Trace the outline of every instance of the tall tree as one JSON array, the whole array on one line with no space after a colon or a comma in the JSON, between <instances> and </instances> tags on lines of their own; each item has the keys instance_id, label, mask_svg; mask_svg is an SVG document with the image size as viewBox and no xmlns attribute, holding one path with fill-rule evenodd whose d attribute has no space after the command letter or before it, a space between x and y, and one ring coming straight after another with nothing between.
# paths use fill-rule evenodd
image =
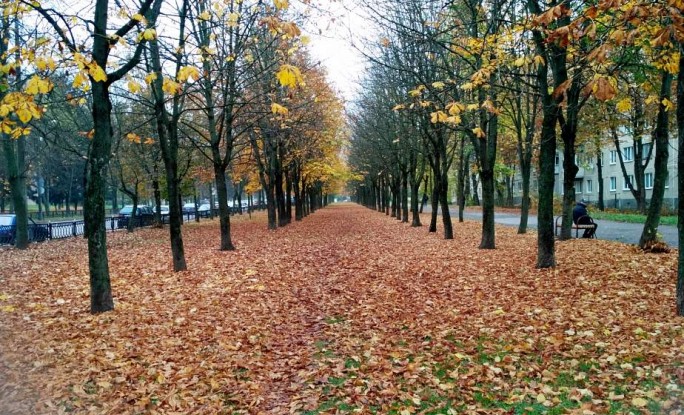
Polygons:
<instances>
[{"instance_id":1,"label":"tall tree","mask_svg":"<svg viewBox=\"0 0 684 415\"><path fill-rule=\"evenodd\" d=\"M121 39L125 39L140 23L142 16L146 15L153 3L162 0L145 0L141 3L138 11L113 32L109 26L110 9L108 0L97 0L93 9L94 17L85 28L91 41L90 58L84 56L79 35L75 28L66 29L59 22L70 21L69 17L59 13L54 9L45 8L38 3L30 4L52 27L60 41L70 51L73 61L80 67L74 82L77 86L89 83L92 97L92 116L94 128L92 143L88 156L88 160L84 206L84 217L88 242L88 250L90 278L91 313L97 313L112 310L114 306L111 288L106 242L105 211L106 178L112 143L112 130L110 86L122 78L139 63L146 40L156 37L156 33L148 27L143 31L130 59L116 59L117 69L106 72L112 62L110 58L114 45Z\"/></svg>"}]
</instances>

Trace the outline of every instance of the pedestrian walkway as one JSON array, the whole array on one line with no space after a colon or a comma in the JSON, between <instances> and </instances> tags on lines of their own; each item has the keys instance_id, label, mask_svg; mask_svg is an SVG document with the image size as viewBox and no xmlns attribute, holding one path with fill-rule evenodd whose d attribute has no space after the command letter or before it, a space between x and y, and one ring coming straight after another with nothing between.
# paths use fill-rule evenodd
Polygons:
<instances>
[{"instance_id":1,"label":"pedestrian walkway","mask_svg":"<svg viewBox=\"0 0 684 415\"><path fill-rule=\"evenodd\" d=\"M643 228L643 224L639 224L604 220L594 220L598 225L598 230L596 235L598 239L611 240L632 244L638 244ZM658 229L664 240L670 247L678 248L678 231L676 226L666 225L661 225ZM517 227L520 222L520 215L517 213L503 212L495 212L495 222L498 224ZM466 208L464 212L464 220L482 220L482 213L480 209ZM537 229L537 216L530 214L528 218L528 228L533 229ZM450 207L450 213L453 220L458 218L458 207ZM430 206L426 206L424 212L430 212Z\"/></svg>"}]
</instances>

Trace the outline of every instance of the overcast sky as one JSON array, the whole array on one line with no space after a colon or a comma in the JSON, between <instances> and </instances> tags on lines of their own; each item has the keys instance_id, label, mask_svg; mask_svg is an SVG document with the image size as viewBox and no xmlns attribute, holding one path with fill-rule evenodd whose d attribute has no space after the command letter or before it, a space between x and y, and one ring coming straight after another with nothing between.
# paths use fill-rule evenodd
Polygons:
<instances>
[{"instance_id":1,"label":"overcast sky","mask_svg":"<svg viewBox=\"0 0 684 415\"><path fill-rule=\"evenodd\" d=\"M328 1L326 5L326 15L317 20L317 25L303 28L305 33L312 39L309 45L313 58L321 61L328 73L328 78L336 89L340 91L343 98L349 101L353 99L358 86L358 80L362 75L364 67L362 55L352 46L352 42L358 44L367 33L368 24L358 13L358 8L348 7L352 0L344 0L340 1Z\"/></svg>"}]
</instances>

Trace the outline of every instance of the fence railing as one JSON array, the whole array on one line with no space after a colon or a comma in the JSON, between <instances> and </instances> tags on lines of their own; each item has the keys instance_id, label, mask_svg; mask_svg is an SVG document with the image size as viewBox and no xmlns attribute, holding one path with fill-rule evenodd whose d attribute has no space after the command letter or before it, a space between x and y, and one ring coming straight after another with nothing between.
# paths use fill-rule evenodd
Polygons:
<instances>
[{"instance_id":1,"label":"fence railing","mask_svg":"<svg viewBox=\"0 0 684 415\"><path fill-rule=\"evenodd\" d=\"M30 242L42 242L47 240L68 238L83 235L85 226L84 220L75 220L71 221L66 221L43 223L30 223L28 227ZM105 218L105 226L108 231L112 232L127 229L130 217L118 215L120 216L110 216ZM16 236L16 225L0 226L0 245L14 244ZM154 216L149 215L135 217L133 226L136 228L153 226L155 223ZM218 217L218 209L202 211L197 212L197 217L201 219L207 219ZM182 215L184 221L187 222L195 220L195 212L184 212ZM169 224L169 214L161 214L161 220L162 224ZM239 208L230 208L231 215L239 213ZM266 206L252 206L251 210L261 210ZM246 214L249 209L242 209Z\"/></svg>"}]
</instances>

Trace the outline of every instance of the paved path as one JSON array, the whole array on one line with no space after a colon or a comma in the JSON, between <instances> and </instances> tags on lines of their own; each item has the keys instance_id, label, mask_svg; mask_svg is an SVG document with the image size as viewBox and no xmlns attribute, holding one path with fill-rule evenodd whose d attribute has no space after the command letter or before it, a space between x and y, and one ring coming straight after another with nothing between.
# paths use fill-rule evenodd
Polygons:
<instances>
[{"instance_id":1,"label":"paved path","mask_svg":"<svg viewBox=\"0 0 684 415\"><path fill-rule=\"evenodd\" d=\"M596 235L598 239L613 240L631 244L637 244L641 235L643 228L642 224L619 222L604 220L596 220L598 227ZM678 232L676 226L660 225L658 231L668 245L674 248L678 248ZM495 222L504 225L518 227L520 220L520 215L517 213L501 212L495 212ZM464 220L481 220L482 214L480 210L466 208L464 215ZM529 215L528 222L528 228L537 228L537 215ZM458 208L450 208L452 219L458 219ZM430 207L426 206L424 212L430 212Z\"/></svg>"}]
</instances>

